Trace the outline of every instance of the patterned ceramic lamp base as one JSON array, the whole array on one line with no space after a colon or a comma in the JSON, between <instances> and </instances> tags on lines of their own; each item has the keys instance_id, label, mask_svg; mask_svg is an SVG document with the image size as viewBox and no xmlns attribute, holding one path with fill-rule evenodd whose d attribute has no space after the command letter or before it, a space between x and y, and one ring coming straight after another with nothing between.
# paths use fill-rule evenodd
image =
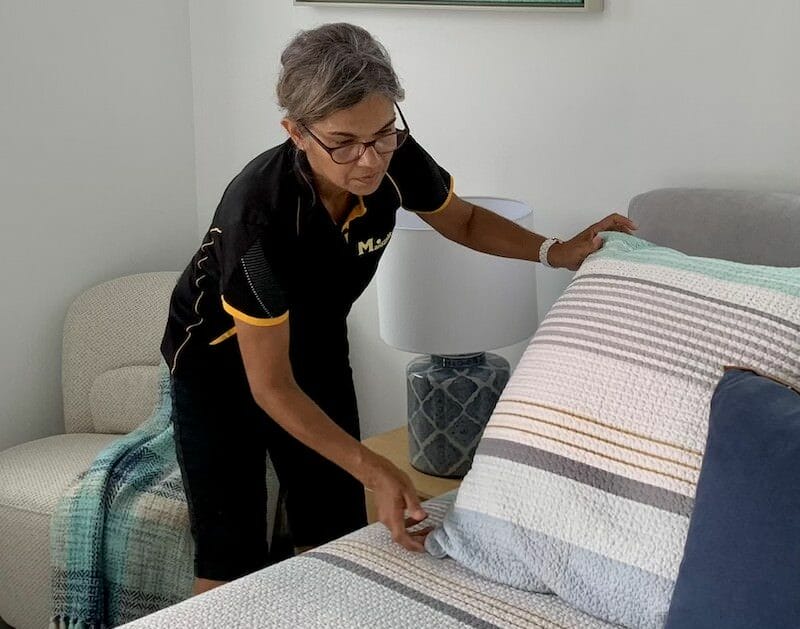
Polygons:
<instances>
[{"instance_id":1,"label":"patterned ceramic lamp base","mask_svg":"<svg viewBox=\"0 0 800 629\"><path fill-rule=\"evenodd\" d=\"M479 353L459 356L422 356L411 361L407 368L409 455L411 465L423 473L445 477L462 478L469 469L484 428L510 375L510 364L501 356L489 353Z\"/></svg>"}]
</instances>

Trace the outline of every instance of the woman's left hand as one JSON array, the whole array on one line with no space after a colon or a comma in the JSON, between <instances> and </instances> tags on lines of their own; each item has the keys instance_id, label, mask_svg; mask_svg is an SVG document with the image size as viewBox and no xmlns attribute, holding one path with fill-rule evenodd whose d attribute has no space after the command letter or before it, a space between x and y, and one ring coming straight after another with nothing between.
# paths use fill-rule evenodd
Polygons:
<instances>
[{"instance_id":1,"label":"woman's left hand","mask_svg":"<svg viewBox=\"0 0 800 629\"><path fill-rule=\"evenodd\" d=\"M576 271L588 255L602 248L603 241L598 234L604 231L617 231L631 234L638 228L630 219L617 213L614 213L587 228L570 240L552 245L548 254L548 261L552 266Z\"/></svg>"}]
</instances>

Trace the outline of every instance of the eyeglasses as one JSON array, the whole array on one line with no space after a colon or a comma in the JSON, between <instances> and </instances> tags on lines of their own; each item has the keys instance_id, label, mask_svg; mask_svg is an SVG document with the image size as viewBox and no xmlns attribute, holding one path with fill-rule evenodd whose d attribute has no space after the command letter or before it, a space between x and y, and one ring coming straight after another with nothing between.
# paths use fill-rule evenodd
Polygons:
<instances>
[{"instance_id":1,"label":"eyeglasses","mask_svg":"<svg viewBox=\"0 0 800 629\"><path fill-rule=\"evenodd\" d=\"M404 128L380 136L370 142L356 142L336 147L330 147L323 143L306 125L301 123L303 127L309 134L329 155L336 164L345 164L354 162L360 159L369 147L373 147L378 154L389 154L397 150L405 141L411 132L399 106L395 105L400 115Z\"/></svg>"}]
</instances>

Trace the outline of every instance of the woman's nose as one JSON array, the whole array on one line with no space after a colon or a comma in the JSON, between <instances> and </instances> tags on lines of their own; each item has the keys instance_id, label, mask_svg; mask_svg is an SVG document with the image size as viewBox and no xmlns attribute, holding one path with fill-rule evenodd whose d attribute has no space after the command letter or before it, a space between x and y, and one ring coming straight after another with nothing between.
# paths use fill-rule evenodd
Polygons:
<instances>
[{"instance_id":1,"label":"woman's nose","mask_svg":"<svg viewBox=\"0 0 800 629\"><path fill-rule=\"evenodd\" d=\"M360 165L369 167L378 165L381 161L381 157L376 151L374 146L367 146L362 156L358 160Z\"/></svg>"}]
</instances>

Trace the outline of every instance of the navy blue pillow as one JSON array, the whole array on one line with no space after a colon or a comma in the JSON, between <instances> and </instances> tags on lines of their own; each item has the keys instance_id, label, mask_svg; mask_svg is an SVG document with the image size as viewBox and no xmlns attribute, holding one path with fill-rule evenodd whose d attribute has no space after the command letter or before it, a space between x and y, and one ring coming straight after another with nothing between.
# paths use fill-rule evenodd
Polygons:
<instances>
[{"instance_id":1,"label":"navy blue pillow","mask_svg":"<svg viewBox=\"0 0 800 629\"><path fill-rule=\"evenodd\" d=\"M754 373L737 369L727 371L719 383L712 399L709 432L683 559L674 591L665 629L798 629L800 625L800 394L785 385Z\"/></svg>"}]
</instances>

